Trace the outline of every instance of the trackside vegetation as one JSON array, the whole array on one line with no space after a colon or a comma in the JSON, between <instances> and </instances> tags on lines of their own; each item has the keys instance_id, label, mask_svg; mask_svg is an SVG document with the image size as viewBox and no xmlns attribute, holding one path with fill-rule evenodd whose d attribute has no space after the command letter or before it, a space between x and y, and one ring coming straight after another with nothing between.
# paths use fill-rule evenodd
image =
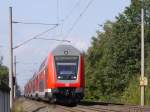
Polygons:
<instances>
[{"instance_id":1,"label":"trackside vegetation","mask_svg":"<svg viewBox=\"0 0 150 112\"><path fill-rule=\"evenodd\" d=\"M0 81L6 82L4 83L8 85L8 68L6 66L2 65L0 65Z\"/></svg>"},{"instance_id":2,"label":"trackside vegetation","mask_svg":"<svg viewBox=\"0 0 150 112\"><path fill-rule=\"evenodd\" d=\"M24 112L22 102L24 102L20 99L18 99L14 102L12 112Z\"/></svg>"},{"instance_id":3,"label":"trackside vegetation","mask_svg":"<svg viewBox=\"0 0 150 112\"><path fill-rule=\"evenodd\" d=\"M139 84L140 72L141 50L141 5L141 0L131 0L130 6L125 8L124 12L120 13L116 18L116 22L106 21L103 27L103 31L97 31L96 36L92 37L91 45L85 53L85 73L86 79L85 100L93 100L118 103L136 104L140 104L140 88ZM145 24L144 22L145 28L145 74L150 83L150 0L144 0L145 20ZM145 89L146 105L150 105L150 84Z\"/></svg>"}]
</instances>

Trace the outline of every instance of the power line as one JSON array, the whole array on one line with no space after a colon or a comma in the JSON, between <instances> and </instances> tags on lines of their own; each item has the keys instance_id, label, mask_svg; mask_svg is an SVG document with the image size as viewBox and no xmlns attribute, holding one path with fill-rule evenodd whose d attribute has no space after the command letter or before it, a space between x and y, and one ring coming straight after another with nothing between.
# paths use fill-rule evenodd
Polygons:
<instances>
[{"instance_id":1,"label":"power line","mask_svg":"<svg viewBox=\"0 0 150 112\"><path fill-rule=\"evenodd\" d=\"M57 9L57 23L59 23L59 0L57 0L57 7L56 5Z\"/></svg>"},{"instance_id":2,"label":"power line","mask_svg":"<svg viewBox=\"0 0 150 112\"><path fill-rule=\"evenodd\" d=\"M77 6L79 6L79 5L81 2L81 0L78 0L71 10L70 11L64 18L62 21L65 22L73 13Z\"/></svg>"},{"instance_id":3,"label":"power line","mask_svg":"<svg viewBox=\"0 0 150 112\"><path fill-rule=\"evenodd\" d=\"M55 39L43 38L38 37L38 38L35 39L47 40L52 40L64 42L69 42L70 44L71 41L63 39L62 40L60 39Z\"/></svg>"},{"instance_id":4,"label":"power line","mask_svg":"<svg viewBox=\"0 0 150 112\"><path fill-rule=\"evenodd\" d=\"M25 65L29 65L36 64L41 64L38 62L17 62L17 63Z\"/></svg>"},{"instance_id":5,"label":"power line","mask_svg":"<svg viewBox=\"0 0 150 112\"><path fill-rule=\"evenodd\" d=\"M62 35L62 33L63 25L66 21L72 14L76 7L80 4L81 0L78 0L77 2L70 11L64 18L65 19L61 19L61 23L60 27L61 25L60 29L60 33L61 34L57 35L57 37ZM60 21L58 20L60 19L59 16L60 15L59 12L60 8L60 4L59 0L57 0L57 7L56 5L57 9L57 19L58 25Z\"/></svg>"},{"instance_id":6,"label":"power line","mask_svg":"<svg viewBox=\"0 0 150 112\"><path fill-rule=\"evenodd\" d=\"M90 0L87 5L84 9L80 14L73 24L68 31L65 37L66 38L72 31L76 25L79 21L80 19L84 14L90 6L94 0Z\"/></svg>"},{"instance_id":7,"label":"power line","mask_svg":"<svg viewBox=\"0 0 150 112\"><path fill-rule=\"evenodd\" d=\"M57 7L56 11L57 15L56 14L57 18L56 16L57 20L57 23L60 24L60 16L59 18L60 13L59 15L60 9L60 1L59 0L55 1L57 2L56 5L56 9ZM61 31L60 35L62 32L62 29L60 29L60 33ZM59 29L58 27L58 31L59 33ZM61 26L63 26L62 24ZM61 28L61 27L60 26L60 28Z\"/></svg>"},{"instance_id":8,"label":"power line","mask_svg":"<svg viewBox=\"0 0 150 112\"><path fill-rule=\"evenodd\" d=\"M61 21L62 23L61 22L61 27L60 31L61 33L59 34L62 34L62 30L65 23L73 13L77 6L79 6L79 5L81 1L82 0L78 0L76 3L69 12Z\"/></svg>"},{"instance_id":9,"label":"power line","mask_svg":"<svg viewBox=\"0 0 150 112\"><path fill-rule=\"evenodd\" d=\"M12 23L19 24L28 24L41 25L59 25L57 24L52 24L46 23L34 22L26 22L16 21L12 21Z\"/></svg>"},{"instance_id":10,"label":"power line","mask_svg":"<svg viewBox=\"0 0 150 112\"><path fill-rule=\"evenodd\" d=\"M55 25L55 26L44 31L40 33L29 39L14 47L12 48L15 49L25 44L34 39L35 39L40 36L52 30L58 26L59 25Z\"/></svg>"}]
</instances>

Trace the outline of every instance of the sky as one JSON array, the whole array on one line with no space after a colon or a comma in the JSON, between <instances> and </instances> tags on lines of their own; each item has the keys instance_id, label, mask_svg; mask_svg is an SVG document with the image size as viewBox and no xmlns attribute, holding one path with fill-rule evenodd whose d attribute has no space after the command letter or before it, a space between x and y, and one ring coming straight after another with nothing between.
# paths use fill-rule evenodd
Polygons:
<instances>
[{"instance_id":1,"label":"sky","mask_svg":"<svg viewBox=\"0 0 150 112\"><path fill-rule=\"evenodd\" d=\"M108 20L115 21L115 17L119 15L118 14L123 12L126 7L130 5L130 0L0 0L0 56L4 56L3 64L7 66L9 65L9 52L8 54L9 46L9 7L12 6L13 17L13 21L25 22L30 23L39 23L54 24L58 24L58 26L54 28L54 25L48 25L26 24L17 24L13 23L13 45L14 47L27 40L47 30L48 29L53 28L50 31L40 36L40 38L57 39L65 39L71 41L71 43L46 40L33 40L22 46L18 48L13 50L15 55L17 59L17 81L19 85L23 88L24 84L29 80L38 69L43 59L47 56L50 51L60 44L71 44L77 48L81 51L86 51L90 45L91 41L91 37L96 35L96 30L103 30L98 24L102 25Z\"/></svg>"}]
</instances>

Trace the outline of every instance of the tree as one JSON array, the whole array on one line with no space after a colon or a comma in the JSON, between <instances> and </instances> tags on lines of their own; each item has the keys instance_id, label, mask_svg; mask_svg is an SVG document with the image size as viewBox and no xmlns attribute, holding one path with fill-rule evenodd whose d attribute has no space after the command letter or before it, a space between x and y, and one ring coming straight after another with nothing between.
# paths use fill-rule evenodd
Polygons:
<instances>
[{"instance_id":1,"label":"tree","mask_svg":"<svg viewBox=\"0 0 150 112\"><path fill-rule=\"evenodd\" d=\"M1 80L8 84L8 68L5 66L0 66L0 80Z\"/></svg>"},{"instance_id":2,"label":"tree","mask_svg":"<svg viewBox=\"0 0 150 112\"><path fill-rule=\"evenodd\" d=\"M86 81L86 88L87 94L86 98L93 99L116 102L120 100L125 91L126 91L132 80L137 80L137 78L140 73L140 60L141 54L140 56L141 48L141 30L140 32L141 26L140 27L141 17L141 1L137 0L131 0L131 5L125 9L123 13L116 17L116 22L112 22L108 21L104 24L104 31L102 32L97 31L97 36L92 38L91 46L88 50L86 54ZM146 72L150 73L150 61L150 6L150 2L149 0L145 0L144 2L145 16L146 20L145 25L145 57L147 61L146 66Z\"/></svg>"}]
</instances>

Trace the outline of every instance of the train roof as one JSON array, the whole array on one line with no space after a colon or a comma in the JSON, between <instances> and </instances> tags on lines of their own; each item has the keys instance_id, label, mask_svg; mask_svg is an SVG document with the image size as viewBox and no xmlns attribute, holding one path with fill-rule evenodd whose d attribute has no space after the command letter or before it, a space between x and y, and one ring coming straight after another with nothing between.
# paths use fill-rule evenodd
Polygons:
<instances>
[{"instance_id":1,"label":"train roof","mask_svg":"<svg viewBox=\"0 0 150 112\"><path fill-rule=\"evenodd\" d=\"M76 48L71 45L58 45L52 52L52 53L54 56L57 55L80 55L81 52Z\"/></svg>"}]
</instances>

